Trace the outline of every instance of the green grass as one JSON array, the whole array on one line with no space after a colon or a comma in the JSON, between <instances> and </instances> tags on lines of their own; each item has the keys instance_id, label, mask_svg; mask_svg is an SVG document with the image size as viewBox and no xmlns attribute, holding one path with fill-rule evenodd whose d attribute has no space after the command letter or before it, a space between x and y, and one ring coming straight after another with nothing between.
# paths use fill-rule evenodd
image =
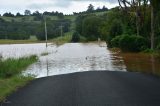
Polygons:
<instances>
[{"instance_id":1,"label":"green grass","mask_svg":"<svg viewBox=\"0 0 160 106\"><path fill-rule=\"evenodd\" d=\"M40 55L42 56L46 56L50 54L47 52L45 52Z\"/></svg>"},{"instance_id":2,"label":"green grass","mask_svg":"<svg viewBox=\"0 0 160 106\"><path fill-rule=\"evenodd\" d=\"M24 44L37 43L45 43L45 41L40 41L32 38L28 40L10 40L0 39L0 44Z\"/></svg>"},{"instance_id":3,"label":"green grass","mask_svg":"<svg viewBox=\"0 0 160 106\"><path fill-rule=\"evenodd\" d=\"M7 96L16 91L18 91L16 90L24 86L32 80L35 79L33 77L29 77L17 76L13 76L13 77L6 79L4 79L0 78L0 102L4 101Z\"/></svg>"},{"instance_id":4,"label":"green grass","mask_svg":"<svg viewBox=\"0 0 160 106\"><path fill-rule=\"evenodd\" d=\"M103 15L109 12L107 11L103 11L105 12L95 12L94 14L98 15L99 16Z\"/></svg>"},{"instance_id":5,"label":"green grass","mask_svg":"<svg viewBox=\"0 0 160 106\"><path fill-rule=\"evenodd\" d=\"M12 22L12 21L19 22L23 22L21 21L28 22L33 21L34 17L35 16L30 16L16 17L9 17L3 16L1 17L0 18L1 18L5 20L5 21Z\"/></svg>"},{"instance_id":6,"label":"green grass","mask_svg":"<svg viewBox=\"0 0 160 106\"><path fill-rule=\"evenodd\" d=\"M62 44L71 42L71 40L73 32L68 32L67 34L66 32L64 36L53 39L52 42L56 44L57 45L62 45Z\"/></svg>"},{"instance_id":7,"label":"green grass","mask_svg":"<svg viewBox=\"0 0 160 106\"><path fill-rule=\"evenodd\" d=\"M19 22L23 22L21 21L27 22L34 21L34 17L36 16L28 16L16 17L12 17L0 16L0 18L4 19L6 21L10 22L14 20L14 21ZM71 15L69 16L64 16L64 19L71 19L69 20L74 21L76 17L77 16ZM52 20L58 20L60 19L56 16L46 16L48 17Z\"/></svg>"},{"instance_id":8,"label":"green grass","mask_svg":"<svg viewBox=\"0 0 160 106\"><path fill-rule=\"evenodd\" d=\"M71 16L66 16L63 18L71 20L72 22L75 21L75 20L77 16L75 15L69 15Z\"/></svg>"},{"instance_id":9,"label":"green grass","mask_svg":"<svg viewBox=\"0 0 160 106\"><path fill-rule=\"evenodd\" d=\"M18 74L23 70L29 66L31 64L35 62L36 62L37 58L37 56L33 55L34 56L20 58L18 59L14 59L0 60L0 78L6 78L11 77Z\"/></svg>"},{"instance_id":10,"label":"green grass","mask_svg":"<svg viewBox=\"0 0 160 106\"><path fill-rule=\"evenodd\" d=\"M24 86L25 85L34 78L30 76L23 76L22 77L21 72L24 70L30 65L37 61L37 56L32 55L34 56L20 58L18 59L14 59L0 60L0 102L4 100L5 100L6 97L10 94L15 91L19 88Z\"/></svg>"},{"instance_id":11,"label":"green grass","mask_svg":"<svg viewBox=\"0 0 160 106\"><path fill-rule=\"evenodd\" d=\"M156 56L160 56L160 50L156 50L155 48L155 50L147 49L141 52L142 53L151 54Z\"/></svg>"}]
</instances>

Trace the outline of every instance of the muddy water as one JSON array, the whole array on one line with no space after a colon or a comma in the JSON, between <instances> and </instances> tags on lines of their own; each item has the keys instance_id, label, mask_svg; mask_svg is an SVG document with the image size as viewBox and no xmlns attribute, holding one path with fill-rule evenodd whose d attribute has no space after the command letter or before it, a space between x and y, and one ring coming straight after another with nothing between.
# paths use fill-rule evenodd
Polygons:
<instances>
[{"instance_id":1,"label":"muddy water","mask_svg":"<svg viewBox=\"0 0 160 106\"><path fill-rule=\"evenodd\" d=\"M151 55L147 54L139 53L122 53L120 54L123 58L123 59L128 71L135 72L140 72L150 74L156 75L160 76L160 56Z\"/></svg>"},{"instance_id":2,"label":"muddy water","mask_svg":"<svg viewBox=\"0 0 160 106\"><path fill-rule=\"evenodd\" d=\"M17 58L25 56L33 55L34 54L39 56L39 61L36 63L32 65L26 70L25 69L23 75L25 75L29 74L34 75L38 78L43 77L55 75L65 74L77 72L90 71L120 71L127 72L125 71L138 72L142 72L151 74L160 75L160 57L156 56L143 54L135 53L120 53L120 52L116 50L114 52L108 49L105 43L101 43L100 45L97 43L70 43L60 46L52 45L50 44L46 50L45 44L27 44L5 45L0 45L0 54L4 59L9 58ZM43 56L40 55L45 52L49 52L49 55Z\"/></svg>"}]
</instances>

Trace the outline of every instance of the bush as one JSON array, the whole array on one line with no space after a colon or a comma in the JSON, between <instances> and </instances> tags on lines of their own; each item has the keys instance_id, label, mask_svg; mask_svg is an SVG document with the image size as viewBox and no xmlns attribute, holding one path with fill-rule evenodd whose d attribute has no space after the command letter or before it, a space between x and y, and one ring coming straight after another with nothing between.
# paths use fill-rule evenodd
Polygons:
<instances>
[{"instance_id":1,"label":"bush","mask_svg":"<svg viewBox=\"0 0 160 106\"><path fill-rule=\"evenodd\" d=\"M121 35L123 32L122 24L119 20L115 19L112 23L112 24L109 31L109 35L113 37L118 36L116 35Z\"/></svg>"},{"instance_id":2,"label":"bush","mask_svg":"<svg viewBox=\"0 0 160 106\"><path fill-rule=\"evenodd\" d=\"M154 53L154 50L148 48L143 51L141 52L146 53Z\"/></svg>"},{"instance_id":3,"label":"bush","mask_svg":"<svg viewBox=\"0 0 160 106\"><path fill-rule=\"evenodd\" d=\"M109 27L109 31L106 41L107 39L108 47L112 47L112 45L111 40L117 36L121 35L123 32L122 23L118 20L117 19L113 20L113 21ZM116 40L118 40L117 38Z\"/></svg>"},{"instance_id":4,"label":"bush","mask_svg":"<svg viewBox=\"0 0 160 106\"><path fill-rule=\"evenodd\" d=\"M119 45L121 37L122 36L117 36L111 40L111 46L114 47L120 47L120 43Z\"/></svg>"},{"instance_id":5,"label":"bush","mask_svg":"<svg viewBox=\"0 0 160 106\"><path fill-rule=\"evenodd\" d=\"M84 36L80 36L80 42L87 42L87 40Z\"/></svg>"},{"instance_id":6,"label":"bush","mask_svg":"<svg viewBox=\"0 0 160 106\"><path fill-rule=\"evenodd\" d=\"M122 50L125 51L138 52L146 49L147 47L147 43L146 39L140 36L133 35L131 36L127 35L123 35L123 37L122 35L119 41L119 45Z\"/></svg>"},{"instance_id":7,"label":"bush","mask_svg":"<svg viewBox=\"0 0 160 106\"><path fill-rule=\"evenodd\" d=\"M93 41L97 40L100 36L101 34L100 33L100 29L99 29L102 23L102 19L100 17L96 16L88 16L83 20L82 25L82 35L87 38L88 41Z\"/></svg>"},{"instance_id":8,"label":"bush","mask_svg":"<svg viewBox=\"0 0 160 106\"><path fill-rule=\"evenodd\" d=\"M72 36L71 42L79 42L80 40L80 34L78 32L74 32Z\"/></svg>"},{"instance_id":9,"label":"bush","mask_svg":"<svg viewBox=\"0 0 160 106\"><path fill-rule=\"evenodd\" d=\"M160 50L160 43L159 43L156 48L158 50Z\"/></svg>"}]
</instances>

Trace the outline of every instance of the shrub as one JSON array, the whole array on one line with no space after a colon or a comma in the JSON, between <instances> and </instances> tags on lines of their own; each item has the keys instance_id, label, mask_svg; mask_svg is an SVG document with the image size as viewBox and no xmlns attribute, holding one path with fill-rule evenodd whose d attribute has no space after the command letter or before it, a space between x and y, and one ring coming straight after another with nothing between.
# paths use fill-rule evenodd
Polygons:
<instances>
[{"instance_id":1,"label":"shrub","mask_svg":"<svg viewBox=\"0 0 160 106\"><path fill-rule=\"evenodd\" d=\"M87 38L88 41L94 41L98 39L99 36L100 38L100 34L101 35L99 30L101 29L99 29L102 23L102 19L100 17L96 16L89 16L85 18L82 23L82 35Z\"/></svg>"},{"instance_id":2,"label":"shrub","mask_svg":"<svg viewBox=\"0 0 160 106\"><path fill-rule=\"evenodd\" d=\"M84 36L80 36L80 42L87 42L87 40Z\"/></svg>"},{"instance_id":3,"label":"shrub","mask_svg":"<svg viewBox=\"0 0 160 106\"><path fill-rule=\"evenodd\" d=\"M119 45L122 50L125 51L138 52L143 50L147 48L147 43L146 39L140 36L132 35L131 36L127 35L123 35L123 37L122 35L119 41Z\"/></svg>"},{"instance_id":4,"label":"shrub","mask_svg":"<svg viewBox=\"0 0 160 106\"><path fill-rule=\"evenodd\" d=\"M146 53L154 53L154 50L148 48L143 51L141 52Z\"/></svg>"},{"instance_id":5,"label":"shrub","mask_svg":"<svg viewBox=\"0 0 160 106\"><path fill-rule=\"evenodd\" d=\"M71 42L79 42L80 40L80 34L78 32L74 32L72 36Z\"/></svg>"},{"instance_id":6,"label":"shrub","mask_svg":"<svg viewBox=\"0 0 160 106\"><path fill-rule=\"evenodd\" d=\"M111 43L112 47L120 47L119 41L120 43L121 36L117 36L111 40Z\"/></svg>"},{"instance_id":7,"label":"shrub","mask_svg":"<svg viewBox=\"0 0 160 106\"><path fill-rule=\"evenodd\" d=\"M112 24L109 31L109 35L113 37L118 36L116 35L121 35L123 32L122 24L119 20L115 19L112 23Z\"/></svg>"},{"instance_id":8,"label":"shrub","mask_svg":"<svg viewBox=\"0 0 160 106\"><path fill-rule=\"evenodd\" d=\"M158 50L160 50L160 43L159 43L156 48Z\"/></svg>"}]
</instances>

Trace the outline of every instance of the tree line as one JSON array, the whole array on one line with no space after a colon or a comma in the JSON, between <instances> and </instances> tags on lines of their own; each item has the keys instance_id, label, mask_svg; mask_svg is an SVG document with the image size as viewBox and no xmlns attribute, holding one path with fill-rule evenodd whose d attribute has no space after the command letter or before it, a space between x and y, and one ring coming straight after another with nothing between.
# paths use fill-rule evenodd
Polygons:
<instances>
[{"instance_id":1,"label":"tree line","mask_svg":"<svg viewBox=\"0 0 160 106\"><path fill-rule=\"evenodd\" d=\"M19 22L13 21L9 22L4 20L5 19L0 18L0 39L5 39L22 40L29 39L31 35L32 35L36 36L38 40L44 40L45 38L44 22L43 18L42 20L38 22L34 21L27 21ZM70 27L71 21L67 19L53 20L49 20L51 19L46 18L47 22L48 38L49 39L55 38L56 37L61 36L61 32L63 29L63 33L69 32L70 31ZM63 26L62 28L60 27Z\"/></svg>"},{"instance_id":2,"label":"tree line","mask_svg":"<svg viewBox=\"0 0 160 106\"><path fill-rule=\"evenodd\" d=\"M109 10L106 6L101 7L103 8L97 7L97 9L95 9L94 5L90 4L89 5L86 11L80 12L76 13L78 12L73 12L74 15L86 14L91 13L101 12L105 12Z\"/></svg>"},{"instance_id":3,"label":"tree line","mask_svg":"<svg viewBox=\"0 0 160 106\"><path fill-rule=\"evenodd\" d=\"M2 16L11 17L16 17L29 16L38 16L42 15L53 16L63 16L65 15L61 12L56 11L54 12L55 11L50 12L44 11L46 12L41 13L38 11L36 11L32 13L31 12L30 10L25 10L24 13L24 15L18 12L18 14L17 12L15 16L13 13L9 12L4 13Z\"/></svg>"}]
</instances>

